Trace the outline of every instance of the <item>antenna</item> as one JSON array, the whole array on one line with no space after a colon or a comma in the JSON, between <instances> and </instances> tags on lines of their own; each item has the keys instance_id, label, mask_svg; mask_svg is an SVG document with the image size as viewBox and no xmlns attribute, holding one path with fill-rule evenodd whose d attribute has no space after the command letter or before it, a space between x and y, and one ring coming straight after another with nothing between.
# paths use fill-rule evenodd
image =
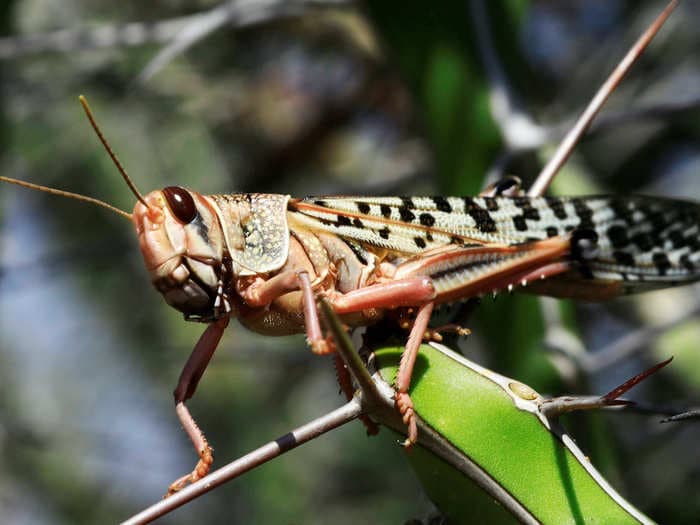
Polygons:
<instances>
[{"instance_id":1,"label":"antenna","mask_svg":"<svg viewBox=\"0 0 700 525\"><path fill-rule=\"evenodd\" d=\"M133 216L129 213L98 199L91 197L71 192L56 189L36 184L31 183L8 177L0 176L0 181L51 194L65 197L90 203L100 206L131 220Z\"/></svg>"},{"instance_id":2,"label":"antenna","mask_svg":"<svg viewBox=\"0 0 700 525\"><path fill-rule=\"evenodd\" d=\"M150 207L133 182L109 145L102 132L95 120L86 98L82 95L80 95L79 100L85 112L87 117L98 137L128 186L137 199L149 209Z\"/></svg>"}]
</instances>

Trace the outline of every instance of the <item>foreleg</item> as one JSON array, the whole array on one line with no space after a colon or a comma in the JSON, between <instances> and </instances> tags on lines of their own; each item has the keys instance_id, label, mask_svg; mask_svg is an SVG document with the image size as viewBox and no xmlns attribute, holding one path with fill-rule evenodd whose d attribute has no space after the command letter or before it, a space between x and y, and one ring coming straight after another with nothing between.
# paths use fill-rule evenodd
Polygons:
<instances>
[{"instance_id":1,"label":"foreleg","mask_svg":"<svg viewBox=\"0 0 700 525\"><path fill-rule=\"evenodd\" d=\"M213 452L204 435L194 420L184 402L192 397L201 378L229 322L229 318L225 317L209 325L201 336L186 363L179 378L174 394L177 415L184 429L190 438L199 457L199 461L192 472L178 479L170 485L166 497L180 490L185 486L202 478L207 474L213 461Z\"/></svg>"}]
</instances>

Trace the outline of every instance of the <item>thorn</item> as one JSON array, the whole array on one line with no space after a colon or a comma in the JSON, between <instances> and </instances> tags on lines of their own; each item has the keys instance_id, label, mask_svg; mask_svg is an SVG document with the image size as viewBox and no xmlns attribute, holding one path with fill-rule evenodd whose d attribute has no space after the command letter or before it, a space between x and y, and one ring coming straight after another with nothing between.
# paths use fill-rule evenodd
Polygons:
<instances>
[{"instance_id":1,"label":"thorn","mask_svg":"<svg viewBox=\"0 0 700 525\"><path fill-rule=\"evenodd\" d=\"M540 412L547 417L557 417L563 414L576 411L598 409L614 406L627 406L635 404L631 401L614 399L610 400L603 397L591 396L563 396L554 398L547 399L540 404Z\"/></svg>"},{"instance_id":2,"label":"thorn","mask_svg":"<svg viewBox=\"0 0 700 525\"><path fill-rule=\"evenodd\" d=\"M548 399L540 405L540 410L546 417L556 417L564 413L580 410L587 410L615 406L627 406L634 405L634 402L627 400L617 399L622 395L640 382L670 363L673 358L670 358L633 377L604 395L599 397L593 396L566 396Z\"/></svg>"},{"instance_id":3,"label":"thorn","mask_svg":"<svg viewBox=\"0 0 700 525\"><path fill-rule=\"evenodd\" d=\"M497 291L493 291L492 294L492 300L495 301L497 299L498 293Z\"/></svg>"},{"instance_id":4,"label":"thorn","mask_svg":"<svg viewBox=\"0 0 700 525\"><path fill-rule=\"evenodd\" d=\"M509 284L507 287L508 292L511 293L513 292L513 288L514 288L513 284Z\"/></svg>"},{"instance_id":5,"label":"thorn","mask_svg":"<svg viewBox=\"0 0 700 525\"><path fill-rule=\"evenodd\" d=\"M524 278L521 282L521 286L524 287L528 286L527 285L527 280L525 279Z\"/></svg>"},{"instance_id":6,"label":"thorn","mask_svg":"<svg viewBox=\"0 0 700 525\"><path fill-rule=\"evenodd\" d=\"M607 401L615 400L636 385L645 379L658 371L667 365L673 360L673 356L666 360L651 367L637 375L626 381L603 396L600 397Z\"/></svg>"}]
</instances>

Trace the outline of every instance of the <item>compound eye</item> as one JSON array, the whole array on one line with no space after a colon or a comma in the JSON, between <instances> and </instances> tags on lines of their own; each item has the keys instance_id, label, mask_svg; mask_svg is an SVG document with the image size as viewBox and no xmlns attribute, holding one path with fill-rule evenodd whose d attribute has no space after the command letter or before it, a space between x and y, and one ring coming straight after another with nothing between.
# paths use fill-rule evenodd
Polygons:
<instances>
[{"instance_id":1,"label":"compound eye","mask_svg":"<svg viewBox=\"0 0 700 525\"><path fill-rule=\"evenodd\" d=\"M181 187L175 186L171 186L163 189L162 191L170 208L178 220L186 224L187 224L193 221L197 214L197 210L193 199L189 191Z\"/></svg>"}]
</instances>

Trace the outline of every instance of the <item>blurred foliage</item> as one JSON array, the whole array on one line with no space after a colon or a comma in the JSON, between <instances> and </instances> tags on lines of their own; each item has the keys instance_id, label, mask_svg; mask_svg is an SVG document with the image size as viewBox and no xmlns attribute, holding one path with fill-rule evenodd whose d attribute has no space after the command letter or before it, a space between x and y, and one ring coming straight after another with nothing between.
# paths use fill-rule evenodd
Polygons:
<instances>
[{"instance_id":1,"label":"blurred foliage","mask_svg":"<svg viewBox=\"0 0 700 525\"><path fill-rule=\"evenodd\" d=\"M451 1L423 4L391 1L324 7L321 3L275 14L275 3L254 22L227 25L205 37L143 83L136 80L164 43L95 45L89 31L143 20L152 29L160 22L217 8L214 0L140 2L27 0L3 3L0 24L8 38L0 41L2 172L7 175L99 197L128 209L133 201L82 115L76 95L86 94L110 142L143 191L178 183L202 192L273 191L296 195L336 193L407 194L415 193L475 194L489 169L532 179L552 144L520 151L508 150L490 113L491 84L484 71L468 2ZM148 283L130 226L103 210L3 185L0 200L0 503L8 522L55 523L115 522L156 500L171 481L192 467L195 456L176 422L170 392L202 326L186 322L164 304ZM700 200L698 109L700 43L697 5L688 1L677 12L611 101L607 122L582 143L553 188L560 193L600 192L665 194ZM219 489L168 518L167 523L397 523L433 512L390 435L367 439L359 423L330 434ZM568 125L662 4L655 1L533 2L506 0L486 3L493 45L523 112L555 134ZM261 338L233 324L190 405L215 449L217 466L340 404L330 360L311 356L301 338ZM569 421L573 434L620 491L659 522L698 523L700 483L697 425L658 425L659 416L603 414ZM601 369L583 369L597 354L568 358L542 344L553 320L543 319L537 298L507 294L494 302L486 299L470 322L474 334L458 345L470 357L546 392L603 392L657 359L653 334L636 351ZM697 332L697 286L596 305L557 304L555 315L579 335L590 352L602 351L619 337L688 314L680 332L669 331L659 342L659 353L678 352L672 368L635 390L635 399L677 407L698 404L697 352L691 335ZM19 35L44 34L61 29L82 31L38 54L16 43ZM644 106L675 103L653 119L612 119Z\"/></svg>"}]
</instances>

